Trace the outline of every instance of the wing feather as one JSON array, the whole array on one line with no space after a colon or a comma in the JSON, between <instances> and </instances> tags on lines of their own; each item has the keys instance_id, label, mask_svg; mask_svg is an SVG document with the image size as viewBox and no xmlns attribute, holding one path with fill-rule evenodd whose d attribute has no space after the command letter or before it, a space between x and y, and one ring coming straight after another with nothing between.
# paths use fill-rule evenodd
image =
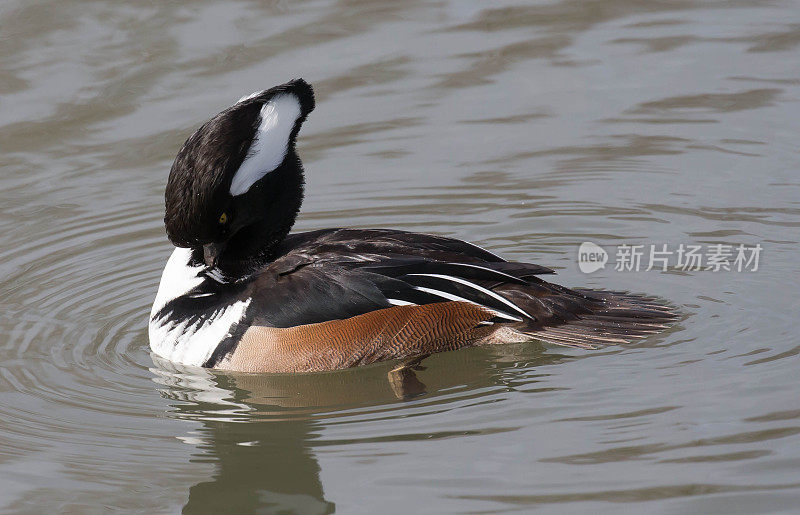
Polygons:
<instances>
[{"instance_id":1,"label":"wing feather","mask_svg":"<svg viewBox=\"0 0 800 515\"><path fill-rule=\"evenodd\" d=\"M538 276L555 272L539 265L504 261L490 252L465 242L444 237L387 230L336 229L290 235L284 243L279 256L252 280L245 293L253 298L247 311L254 325L282 328L345 319L395 306L424 305L463 300L495 314L492 322L510 323L514 330L554 344L581 347L623 342L660 331L676 318L674 310L653 298L622 293L571 289L544 281Z\"/></svg>"}]
</instances>

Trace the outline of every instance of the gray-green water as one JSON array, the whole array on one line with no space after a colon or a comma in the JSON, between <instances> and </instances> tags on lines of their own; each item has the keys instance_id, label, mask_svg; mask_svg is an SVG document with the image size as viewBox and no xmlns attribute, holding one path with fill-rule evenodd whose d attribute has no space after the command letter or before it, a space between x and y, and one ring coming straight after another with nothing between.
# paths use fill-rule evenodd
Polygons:
<instances>
[{"instance_id":1,"label":"gray-green water","mask_svg":"<svg viewBox=\"0 0 800 515\"><path fill-rule=\"evenodd\" d=\"M796 2L565 0L549 2L405 1L201 2L9 1L0 5L0 439L0 507L12 512L99 511L108 508L155 512L244 510L320 512L539 512L724 513L791 512L800 507L800 408L797 335L800 207L800 5ZM162 229L162 195L170 163L181 143L201 122L249 92L301 76L315 84L319 101L298 142L308 173L307 199L298 230L335 226L390 227L445 234L473 241L505 256L558 268L560 283L647 292L671 300L686 316L673 330L634 346L590 352L545 348L535 343L449 353L426 360L428 394L406 403L395 398L384 377L391 365L303 376L232 376L154 364L148 349L146 318L170 247ZM577 269L577 246L587 240L611 249L620 244L763 245L758 272L618 272L611 266L588 276Z\"/></svg>"}]
</instances>

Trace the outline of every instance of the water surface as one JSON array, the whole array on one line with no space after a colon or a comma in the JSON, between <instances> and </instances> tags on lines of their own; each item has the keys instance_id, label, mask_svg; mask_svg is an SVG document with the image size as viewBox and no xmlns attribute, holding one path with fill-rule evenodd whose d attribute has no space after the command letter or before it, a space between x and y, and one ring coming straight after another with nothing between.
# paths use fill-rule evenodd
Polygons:
<instances>
[{"instance_id":1,"label":"water surface","mask_svg":"<svg viewBox=\"0 0 800 515\"><path fill-rule=\"evenodd\" d=\"M800 70L800 11L796 2L565 0L551 2L361 1L134 3L69 0L57 3L13 0L0 6L0 204L0 506L9 511L80 511L104 508L154 512L244 510L318 512L584 512L725 513L790 512L800 502L800 398L798 394L797 282L800 217ZM171 250L163 232L163 190L171 160L191 130L242 95L300 76L315 84L319 101L298 142L308 175L307 199L297 229L306 230L335 226L390 227L443 234L470 240L511 259L532 261L558 269L561 284L647 292L671 300L685 316L672 330L635 345L588 352L521 344L435 355L419 375L428 393L409 401L397 400L385 378L391 364L316 375L247 376L178 368L152 360L145 325L162 267ZM576 263L577 246L587 240L611 249L620 244L763 245L758 272L581 272Z\"/></svg>"}]
</instances>

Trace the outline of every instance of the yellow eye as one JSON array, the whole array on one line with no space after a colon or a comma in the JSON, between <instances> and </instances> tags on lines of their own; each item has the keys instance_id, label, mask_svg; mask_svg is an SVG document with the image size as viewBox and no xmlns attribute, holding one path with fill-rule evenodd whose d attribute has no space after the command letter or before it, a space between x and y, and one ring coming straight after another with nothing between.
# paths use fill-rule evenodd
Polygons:
<instances>
[{"instance_id":1,"label":"yellow eye","mask_svg":"<svg viewBox=\"0 0 800 515\"><path fill-rule=\"evenodd\" d=\"M219 224L225 224L227 221L227 215L226 213L222 213L219 218Z\"/></svg>"}]
</instances>

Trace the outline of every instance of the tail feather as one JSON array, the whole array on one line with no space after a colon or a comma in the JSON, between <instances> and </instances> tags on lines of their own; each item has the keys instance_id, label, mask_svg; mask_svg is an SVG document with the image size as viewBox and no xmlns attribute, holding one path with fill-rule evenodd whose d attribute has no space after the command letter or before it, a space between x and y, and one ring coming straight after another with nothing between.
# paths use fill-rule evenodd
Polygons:
<instances>
[{"instance_id":1,"label":"tail feather","mask_svg":"<svg viewBox=\"0 0 800 515\"><path fill-rule=\"evenodd\" d=\"M522 331L533 338L550 344L585 349L592 349L604 346L630 343L662 331L678 318L676 310L659 299L653 297L622 292L576 289L574 291L586 299L585 309L572 320L566 320L559 324L548 325L548 323Z\"/></svg>"}]
</instances>

